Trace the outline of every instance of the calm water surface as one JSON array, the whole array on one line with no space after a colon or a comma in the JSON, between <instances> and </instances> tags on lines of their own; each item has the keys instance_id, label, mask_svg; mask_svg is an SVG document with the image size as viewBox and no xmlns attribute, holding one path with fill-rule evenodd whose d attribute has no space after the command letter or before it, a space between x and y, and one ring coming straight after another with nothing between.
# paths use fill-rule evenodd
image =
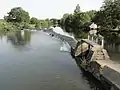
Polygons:
<instances>
[{"instance_id":1,"label":"calm water surface","mask_svg":"<svg viewBox=\"0 0 120 90\"><path fill-rule=\"evenodd\" d=\"M60 51L60 48L62 44L59 40L52 38L44 33L36 31L37 32L21 31L23 32L18 32L14 34L12 33L8 35L4 36L1 36L0 41L0 90L100 90L93 87L89 84L90 82L84 77L83 77L82 73L78 67L77 66L75 60L73 60L69 53Z\"/></svg>"}]
</instances>

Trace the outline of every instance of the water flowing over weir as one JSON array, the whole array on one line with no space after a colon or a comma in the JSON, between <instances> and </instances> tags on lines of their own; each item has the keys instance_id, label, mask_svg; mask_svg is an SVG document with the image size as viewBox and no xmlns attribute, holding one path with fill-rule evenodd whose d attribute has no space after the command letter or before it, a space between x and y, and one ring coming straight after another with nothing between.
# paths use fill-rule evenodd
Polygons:
<instances>
[{"instance_id":1,"label":"water flowing over weir","mask_svg":"<svg viewBox=\"0 0 120 90\"><path fill-rule=\"evenodd\" d=\"M60 51L69 52L71 52L71 48L67 42L63 42L63 44L60 48Z\"/></svg>"},{"instance_id":2,"label":"water flowing over weir","mask_svg":"<svg viewBox=\"0 0 120 90\"><path fill-rule=\"evenodd\" d=\"M57 28L53 28L53 31L59 34L64 35L70 37L74 39L74 36L69 34L69 33L62 31L64 30L59 27L55 27Z\"/></svg>"},{"instance_id":3,"label":"water flowing over weir","mask_svg":"<svg viewBox=\"0 0 120 90\"><path fill-rule=\"evenodd\" d=\"M62 31L64 30L59 27L55 27L54 29L53 27L53 31L59 34L70 37L74 39L74 36L72 35L67 34L69 33ZM63 41L62 42L62 46L60 47L60 51L69 52L71 52L71 48L69 44L67 42ZM55 38L54 36L53 38ZM57 37L56 39L58 39ZM48 35L49 35L49 34L48 33ZM59 40L60 40L60 39L59 38Z\"/></svg>"}]
</instances>

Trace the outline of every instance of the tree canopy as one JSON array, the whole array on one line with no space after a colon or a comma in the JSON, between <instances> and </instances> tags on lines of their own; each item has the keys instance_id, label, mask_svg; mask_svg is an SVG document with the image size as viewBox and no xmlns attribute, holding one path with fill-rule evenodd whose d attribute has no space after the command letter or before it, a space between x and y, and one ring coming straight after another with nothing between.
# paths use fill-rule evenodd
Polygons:
<instances>
[{"instance_id":1,"label":"tree canopy","mask_svg":"<svg viewBox=\"0 0 120 90\"><path fill-rule=\"evenodd\" d=\"M4 17L6 21L7 20L9 22L16 22L20 23L24 22L28 23L30 19L29 13L24 10L20 7L14 7L16 8L12 8L10 12L7 14L9 15Z\"/></svg>"},{"instance_id":2,"label":"tree canopy","mask_svg":"<svg viewBox=\"0 0 120 90\"><path fill-rule=\"evenodd\" d=\"M80 7L78 3L75 9L73 14L67 14L69 13L64 14L60 21L60 24L63 28L64 26L64 29L68 32L74 33L75 34L79 34L83 32L84 32L84 26L88 25L85 23L91 22L94 17L96 13L96 11L92 10L91 11L83 12L80 10Z\"/></svg>"},{"instance_id":3,"label":"tree canopy","mask_svg":"<svg viewBox=\"0 0 120 90\"><path fill-rule=\"evenodd\" d=\"M105 0L103 6L102 6L100 11L98 11L96 15L93 19L94 22L98 24L100 28L99 29L99 33L101 33L106 39L107 37L107 40L115 41L113 37L117 37L115 38L119 37L120 27L120 0ZM111 40L112 39L114 40Z\"/></svg>"},{"instance_id":4,"label":"tree canopy","mask_svg":"<svg viewBox=\"0 0 120 90\"><path fill-rule=\"evenodd\" d=\"M30 19L30 23L33 24L38 24L36 23L40 22L37 18L33 17Z\"/></svg>"},{"instance_id":5,"label":"tree canopy","mask_svg":"<svg viewBox=\"0 0 120 90\"><path fill-rule=\"evenodd\" d=\"M80 11L80 7L78 3L74 11L74 13L79 13Z\"/></svg>"}]
</instances>

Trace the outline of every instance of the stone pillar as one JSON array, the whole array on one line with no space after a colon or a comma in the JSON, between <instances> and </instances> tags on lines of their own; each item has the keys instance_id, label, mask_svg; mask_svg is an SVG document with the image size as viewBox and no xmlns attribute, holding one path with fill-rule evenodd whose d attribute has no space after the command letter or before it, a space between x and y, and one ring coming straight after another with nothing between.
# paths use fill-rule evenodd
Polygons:
<instances>
[{"instance_id":1,"label":"stone pillar","mask_svg":"<svg viewBox=\"0 0 120 90\"><path fill-rule=\"evenodd\" d=\"M90 40L90 34L88 34L88 40Z\"/></svg>"},{"instance_id":2,"label":"stone pillar","mask_svg":"<svg viewBox=\"0 0 120 90\"><path fill-rule=\"evenodd\" d=\"M104 38L102 38L102 46L104 49Z\"/></svg>"},{"instance_id":3,"label":"stone pillar","mask_svg":"<svg viewBox=\"0 0 120 90\"><path fill-rule=\"evenodd\" d=\"M94 41L93 35L90 37L92 37L92 41Z\"/></svg>"}]
</instances>

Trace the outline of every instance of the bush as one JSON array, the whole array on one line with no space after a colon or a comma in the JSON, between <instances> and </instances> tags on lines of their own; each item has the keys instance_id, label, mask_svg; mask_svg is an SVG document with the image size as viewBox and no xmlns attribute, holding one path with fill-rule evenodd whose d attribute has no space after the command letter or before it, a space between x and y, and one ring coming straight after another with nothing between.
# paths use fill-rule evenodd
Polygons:
<instances>
[{"instance_id":1,"label":"bush","mask_svg":"<svg viewBox=\"0 0 120 90\"><path fill-rule=\"evenodd\" d=\"M35 28L38 29L40 28L40 23L36 23Z\"/></svg>"},{"instance_id":2,"label":"bush","mask_svg":"<svg viewBox=\"0 0 120 90\"><path fill-rule=\"evenodd\" d=\"M11 23L6 22L4 21L0 21L0 31L7 32L7 31L11 31L15 30L15 26Z\"/></svg>"}]
</instances>

